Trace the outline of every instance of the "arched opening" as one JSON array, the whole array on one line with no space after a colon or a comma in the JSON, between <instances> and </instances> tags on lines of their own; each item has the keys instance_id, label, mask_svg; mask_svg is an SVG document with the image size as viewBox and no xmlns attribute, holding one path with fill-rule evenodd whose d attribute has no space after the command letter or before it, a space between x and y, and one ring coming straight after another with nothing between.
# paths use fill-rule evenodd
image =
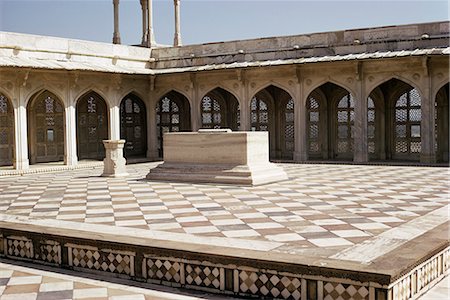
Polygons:
<instances>
[{"instance_id":1,"label":"arched opening","mask_svg":"<svg viewBox=\"0 0 450 300\"><path fill-rule=\"evenodd\" d=\"M60 99L50 92L45 90L37 93L33 95L28 104L27 110L28 116L28 142L30 163L55 162L64 160L64 107Z\"/></svg>"},{"instance_id":2,"label":"arched opening","mask_svg":"<svg viewBox=\"0 0 450 300\"><path fill-rule=\"evenodd\" d=\"M14 116L13 107L10 101L7 97L0 93L0 166L6 166L13 165L14 149Z\"/></svg>"},{"instance_id":3,"label":"arched opening","mask_svg":"<svg viewBox=\"0 0 450 300\"><path fill-rule=\"evenodd\" d=\"M329 82L322 85L311 92L307 99L306 105L307 113L307 130L308 156L310 160L319 159L353 160L354 138L354 98L347 90L335 84Z\"/></svg>"},{"instance_id":4,"label":"arched opening","mask_svg":"<svg viewBox=\"0 0 450 300\"><path fill-rule=\"evenodd\" d=\"M388 160L419 161L421 149L421 99L418 91L407 83L397 79L391 79L376 87L370 94L368 100L368 144L369 158L372 160Z\"/></svg>"},{"instance_id":5,"label":"arched opening","mask_svg":"<svg viewBox=\"0 0 450 300\"><path fill-rule=\"evenodd\" d=\"M449 127L449 82L438 91L436 96L435 107L435 129L436 161L438 162L449 163L449 134L450 136Z\"/></svg>"},{"instance_id":6,"label":"arched opening","mask_svg":"<svg viewBox=\"0 0 450 300\"><path fill-rule=\"evenodd\" d=\"M275 86L271 85L257 93L250 102L251 118L251 131L269 131L269 151L271 159L293 160L294 144L294 102L291 96L284 90Z\"/></svg>"},{"instance_id":7,"label":"arched opening","mask_svg":"<svg viewBox=\"0 0 450 300\"><path fill-rule=\"evenodd\" d=\"M147 150L146 110L144 102L140 98L133 94L130 94L123 98L120 105L120 114L121 118L120 123L120 137L125 140L124 155L126 158L137 157L145 157Z\"/></svg>"},{"instance_id":8,"label":"arched opening","mask_svg":"<svg viewBox=\"0 0 450 300\"><path fill-rule=\"evenodd\" d=\"M234 131L239 129L239 104L236 98L229 92L221 88L216 88L208 93L202 98L201 105L202 128L229 128Z\"/></svg>"},{"instance_id":9,"label":"arched opening","mask_svg":"<svg viewBox=\"0 0 450 300\"><path fill-rule=\"evenodd\" d=\"M159 157L163 158L163 137L164 133L172 132L189 131L191 130L190 107L188 99L181 94L175 91L171 91L162 97L157 104L156 109L156 116L158 143L158 149Z\"/></svg>"},{"instance_id":10,"label":"arched opening","mask_svg":"<svg viewBox=\"0 0 450 300\"><path fill-rule=\"evenodd\" d=\"M77 124L77 153L80 160L87 159L102 160L105 156L105 149L102 141L108 139L108 113L107 106L103 98L95 92L89 92L83 96L78 100L76 108Z\"/></svg>"}]
</instances>

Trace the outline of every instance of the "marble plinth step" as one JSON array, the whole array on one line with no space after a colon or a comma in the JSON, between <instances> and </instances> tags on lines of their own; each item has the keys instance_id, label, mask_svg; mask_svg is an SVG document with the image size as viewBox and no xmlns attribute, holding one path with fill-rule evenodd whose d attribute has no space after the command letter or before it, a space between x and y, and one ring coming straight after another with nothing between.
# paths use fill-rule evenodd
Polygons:
<instances>
[{"instance_id":1,"label":"marble plinth step","mask_svg":"<svg viewBox=\"0 0 450 300\"><path fill-rule=\"evenodd\" d=\"M283 168L271 163L250 166L246 165L237 165L220 164L216 165L206 164L163 163L150 171L146 178L150 180L161 181L192 182L190 183L219 183L226 184L249 185L260 185L289 179Z\"/></svg>"}]
</instances>

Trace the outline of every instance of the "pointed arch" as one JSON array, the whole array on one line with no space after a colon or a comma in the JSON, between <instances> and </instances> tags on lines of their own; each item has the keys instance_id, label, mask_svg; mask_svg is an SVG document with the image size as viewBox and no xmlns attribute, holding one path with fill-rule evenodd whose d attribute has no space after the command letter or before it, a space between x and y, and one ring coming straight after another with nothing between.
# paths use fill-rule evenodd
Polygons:
<instances>
[{"instance_id":1,"label":"pointed arch","mask_svg":"<svg viewBox=\"0 0 450 300\"><path fill-rule=\"evenodd\" d=\"M159 157L163 158L163 137L164 133L172 132L187 131L191 131L190 105L188 99L182 94L174 90L172 90L161 96L155 108L156 112L156 123L158 143L158 151Z\"/></svg>"},{"instance_id":2,"label":"pointed arch","mask_svg":"<svg viewBox=\"0 0 450 300\"><path fill-rule=\"evenodd\" d=\"M107 110L109 110L111 106L109 102L106 99L108 98L106 94L98 88L90 86L91 87L88 87L79 92L74 99L75 99L75 105L78 105L78 102L88 95L89 94L95 94L104 101L104 102L106 106Z\"/></svg>"},{"instance_id":3,"label":"pointed arch","mask_svg":"<svg viewBox=\"0 0 450 300\"><path fill-rule=\"evenodd\" d=\"M145 157L147 150L147 126L146 107L144 101L133 92L132 92L122 98L120 105L120 138L125 140L124 153L125 158L136 157Z\"/></svg>"},{"instance_id":4,"label":"pointed arch","mask_svg":"<svg viewBox=\"0 0 450 300\"><path fill-rule=\"evenodd\" d=\"M441 87L436 94L435 99L435 139L436 161L440 163L449 163L450 156L449 152L450 146L449 137L450 133L449 126L449 105L450 107L449 99L450 89L450 85L448 82Z\"/></svg>"},{"instance_id":5,"label":"pointed arch","mask_svg":"<svg viewBox=\"0 0 450 300\"><path fill-rule=\"evenodd\" d=\"M13 165L14 149L14 126L15 128L14 119L14 108L12 102L8 96L1 91L0 92L0 166L6 166Z\"/></svg>"},{"instance_id":6,"label":"pointed arch","mask_svg":"<svg viewBox=\"0 0 450 300\"><path fill-rule=\"evenodd\" d=\"M251 99L250 104L250 119L252 131L269 131L270 156L272 159L293 160L295 130L294 123L294 99L290 93L276 85L270 84L256 93Z\"/></svg>"},{"instance_id":7,"label":"pointed arch","mask_svg":"<svg viewBox=\"0 0 450 300\"><path fill-rule=\"evenodd\" d=\"M144 99L146 99L146 97L143 93L139 92L136 88L130 88L123 92L121 93L119 99L121 99L121 101L126 97L132 95L139 98L140 99L145 103Z\"/></svg>"},{"instance_id":8,"label":"pointed arch","mask_svg":"<svg viewBox=\"0 0 450 300\"><path fill-rule=\"evenodd\" d=\"M373 82L368 89L370 91L368 95L372 94L372 93L377 87L381 86L386 83L393 80L397 80L403 82L416 89L419 93L422 99L423 97L423 93L420 88L416 83L409 79L403 76L396 74L388 77L382 78L378 80Z\"/></svg>"},{"instance_id":9,"label":"pointed arch","mask_svg":"<svg viewBox=\"0 0 450 300\"><path fill-rule=\"evenodd\" d=\"M308 155L310 159L326 159L353 160L354 128L354 100L352 92L341 86L330 81L326 81L310 91L306 99L306 106L308 119L307 123L308 141Z\"/></svg>"},{"instance_id":10,"label":"pointed arch","mask_svg":"<svg viewBox=\"0 0 450 300\"><path fill-rule=\"evenodd\" d=\"M28 137L29 159L31 164L45 162L55 162L64 160L65 146L65 123L64 104L62 100L52 92L47 90L39 90L29 99L27 107L28 131Z\"/></svg>"},{"instance_id":11,"label":"pointed arch","mask_svg":"<svg viewBox=\"0 0 450 300\"><path fill-rule=\"evenodd\" d=\"M205 92L202 98L208 94L209 93L217 89L221 89L230 94L240 103L239 95L236 92L229 88L221 84L215 84L217 85L213 85L206 93Z\"/></svg>"},{"instance_id":12,"label":"pointed arch","mask_svg":"<svg viewBox=\"0 0 450 300\"><path fill-rule=\"evenodd\" d=\"M181 96L182 98L186 99L190 107L194 107L193 106L192 100L187 93L178 88L173 87L169 88L168 88L157 94L155 98L159 100L153 103L154 107L150 108L152 109L156 109L158 105L160 100L165 96L171 94L177 94Z\"/></svg>"},{"instance_id":13,"label":"pointed arch","mask_svg":"<svg viewBox=\"0 0 450 300\"><path fill-rule=\"evenodd\" d=\"M356 94L354 90L351 87L344 83L339 81L332 78L324 78L319 81L315 83L304 91L306 95L309 95L314 91L323 86L327 84L327 83L335 85L346 91L351 94L354 95Z\"/></svg>"},{"instance_id":14,"label":"pointed arch","mask_svg":"<svg viewBox=\"0 0 450 300\"><path fill-rule=\"evenodd\" d=\"M288 87L281 83L271 80L258 85L260 86L255 89L256 92L254 92L251 98L251 99L255 97L256 95L262 91L263 91L272 86L284 91L285 92L289 95L290 98L294 99L293 93L292 92Z\"/></svg>"},{"instance_id":15,"label":"pointed arch","mask_svg":"<svg viewBox=\"0 0 450 300\"><path fill-rule=\"evenodd\" d=\"M38 97L40 93L48 92L54 95L63 106L65 108L66 106L64 94L61 93L58 89L54 88L51 87L45 84L43 84L39 86L30 91L25 98L26 99L25 104L28 108L30 101L32 101L37 97Z\"/></svg>"},{"instance_id":16,"label":"pointed arch","mask_svg":"<svg viewBox=\"0 0 450 300\"><path fill-rule=\"evenodd\" d=\"M373 116L368 115L368 119L373 118L373 124L368 124L368 130L372 125L375 132L372 137L374 152L369 154L369 158L373 160L412 160L419 161L421 149L421 95L419 90L407 81L396 78L400 76L393 76L379 81L379 85L373 87L367 99L374 100L375 107L373 110ZM370 114L370 108L367 113Z\"/></svg>"},{"instance_id":17,"label":"pointed arch","mask_svg":"<svg viewBox=\"0 0 450 300\"><path fill-rule=\"evenodd\" d=\"M87 159L102 160L105 156L105 151L103 143L103 140L107 140L109 136L109 127L108 123L109 117L109 112L108 105L102 96L93 90L89 90L80 96L76 101L77 147L77 155L80 160Z\"/></svg>"},{"instance_id":18,"label":"pointed arch","mask_svg":"<svg viewBox=\"0 0 450 300\"><path fill-rule=\"evenodd\" d=\"M240 129L240 109L239 102L233 94L224 89L217 87L204 95L200 103L200 111L202 122L202 128L229 128L235 131Z\"/></svg>"}]
</instances>

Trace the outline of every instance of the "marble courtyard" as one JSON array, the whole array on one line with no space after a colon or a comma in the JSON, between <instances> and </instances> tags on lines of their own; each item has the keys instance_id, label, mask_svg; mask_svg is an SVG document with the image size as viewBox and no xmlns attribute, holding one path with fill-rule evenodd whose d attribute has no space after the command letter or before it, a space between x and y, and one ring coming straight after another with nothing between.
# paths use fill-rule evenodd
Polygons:
<instances>
[{"instance_id":1,"label":"marble courtyard","mask_svg":"<svg viewBox=\"0 0 450 300\"><path fill-rule=\"evenodd\" d=\"M149 170L160 163L127 165L128 177L102 177L102 166L67 171L0 177L0 211L1 253L9 258L56 266L67 269L129 279L134 281L188 288L229 295L293 299L347 299L404 299L422 294L447 274L450 262L448 208L448 168L400 166L374 166L315 164L279 164L289 175L289 180L255 187L230 185L177 183L144 180Z\"/></svg>"},{"instance_id":2,"label":"marble courtyard","mask_svg":"<svg viewBox=\"0 0 450 300\"><path fill-rule=\"evenodd\" d=\"M180 30L180 0L174 0L175 30L173 46L154 42L152 0L142 0L142 41L135 46L122 45L119 29L119 0L114 0L114 31L112 44L0 31L0 299L226 299L237 298L345 300L401 300L436 297L446 292L450 264L449 217L449 81L449 21L358 29L182 46Z\"/></svg>"}]
</instances>

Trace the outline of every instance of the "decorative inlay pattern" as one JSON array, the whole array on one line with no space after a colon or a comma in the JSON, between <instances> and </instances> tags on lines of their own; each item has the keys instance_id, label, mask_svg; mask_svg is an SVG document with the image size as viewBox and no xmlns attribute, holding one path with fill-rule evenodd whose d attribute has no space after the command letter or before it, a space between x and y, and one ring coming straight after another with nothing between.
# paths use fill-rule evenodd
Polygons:
<instances>
[{"instance_id":1,"label":"decorative inlay pattern","mask_svg":"<svg viewBox=\"0 0 450 300\"><path fill-rule=\"evenodd\" d=\"M147 270L143 276L152 279L160 280L164 281L177 283L181 283L181 274L182 264L178 261L174 261L162 258L146 258L146 262L145 266L147 267Z\"/></svg>"},{"instance_id":2,"label":"decorative inlay pattern","mask_svg":"<svg viewBox=\"0 0 450 300\"><path fill-rule=\"evenodd\" d=\"M61 264L61 247L59 243L52 241L44 241L46 242L41 242L40 249L40 257L43 261L55 264Z\"/></svg>"},{"instance_id":3,"label":"decorative inlay pattern","mask_svg":"<svg viewBox=\"0 0 450 300\"><path fill-rule=\"evenodd\" d=\"M218 289L220 288L220 269L216 267L203 266L197 265L186 264L185 266L186 282L187 284L199 286L210 287Z\"/></svg>"},{"instance_id":4,"label":"decorative inlay pattern","mask_svg":"<svg viewBox=\"0 0 450 300\"><path fill-rule=\"evenodd\" d=\"M345 300L359 300L368 299L369 295L369 291L367 287L354 285L350 284L346 284L331 282L324 282L323 290L324 300L332 300L336 299Z\"/></svg>"},{"instance_id":5,"label":"decorative inlay pattern","mask_svg":"<svg viewBox=\"0 0 450 300\"><path fill-rule=\"evenodd\" d=\"M33 245L32 240L25 237L22 237L10 236L6 238L6 254L9 256L14 256L20 258L25 258L32 259L34 251L33 250Z\"/></svg>"},{"instance_id":6,"label":"decorative inlay pattern","mask_svg":"<svg viewBox=\"0 0 450 300\"><path fill-rule=\"evenodd\" d=\"M86 268L95 270L134 276L134 253L107 249L99 250L95 247L72 245L69 248L69 265L76 267Z\"/></svg>"},{"instance_id":7,"label":"decorative inlay pattern","mask_svg":"<svg viewBox=\"0 0 450 300\"><path fill-rule=\"evenodd\" d=\"M300 286L301 288L301 282L299 278L257 272L247 271L239 271L239 290L240 292L286 299L300 299L301 295Z\"/></svg>"}]
</instances>

